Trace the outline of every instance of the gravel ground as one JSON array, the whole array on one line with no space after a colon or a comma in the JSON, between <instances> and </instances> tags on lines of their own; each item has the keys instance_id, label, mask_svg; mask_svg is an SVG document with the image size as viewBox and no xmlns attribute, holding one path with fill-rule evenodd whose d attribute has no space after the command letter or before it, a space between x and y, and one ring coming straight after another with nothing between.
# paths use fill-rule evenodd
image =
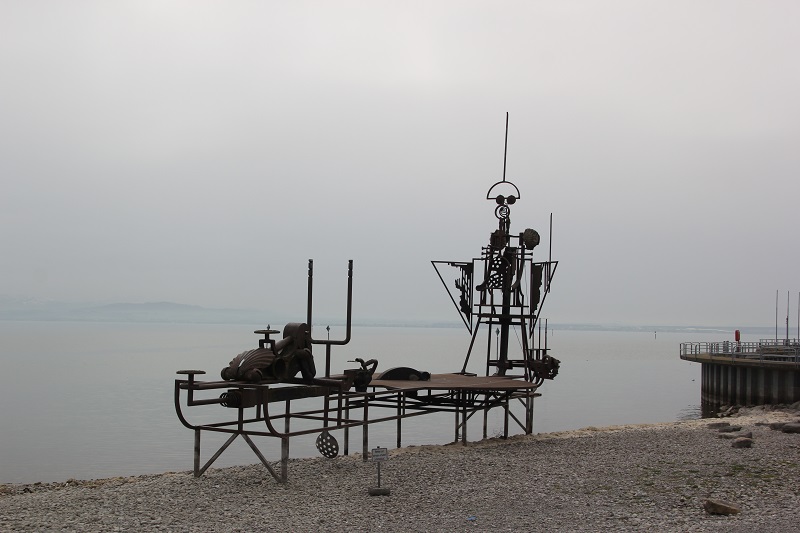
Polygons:
<instances>
[{"instance_id":1,"label":"gravel ground","mask_svg":"<svg viewBox=\"0 0 800 533\"><path fill-rule=\"evenodd\" d=\"M651 425L592 428L569 432L525 436L461 445L411 447L392 451L382 470L382 485L392 490L390 496L368 496L368 488L376 483L376 467L358 456L290 461L288 485L277 484L261 465L213 469L197 480L188 472L123 478L26 485L0 485L0 531L552 531L745 531L774 532L799 531L796 515L800 505L800 435L770 429L765 422L798 420L798 412L765 411L757 407L725 420L753 434L753 447L738 449L706 420ZM720 499L741 507L739 515L708 515L701 506L706 498Z\"/></svg>"}]
</instances>

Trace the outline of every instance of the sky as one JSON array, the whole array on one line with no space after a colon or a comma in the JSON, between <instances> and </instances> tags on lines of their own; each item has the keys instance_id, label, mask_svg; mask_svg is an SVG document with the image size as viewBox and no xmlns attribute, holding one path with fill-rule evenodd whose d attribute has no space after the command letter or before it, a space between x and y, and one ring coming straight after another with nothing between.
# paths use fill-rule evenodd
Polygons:
<instances>
[{"instance_id":1,"label":"sky","mask_svg":"<svg viewBox=\"0 0 800 533\"><path fill-rule=\"evenodd\" d=\"M459 320L429 261L477 258L497 224L486 190L502 178L505 118L509 112L507 176L523 194L511 211L512 230L537 229L559 263L543 315L556 323L768 326L774 323L777 289L784 318L788 291L793 324L798 300L797 198L800 194L800 70L798 66L800 3L793 1L365 1L361 2L59 1L6 0L0 4L0 294L61 301L124 302L168 301L219 308L280 310L290 321L304 316L308 258L314 258L316 314L344 317L347 261L354 260L354 317L384 320ZM553 240L547 239L552 212Z\"/></svg>"}]
</instances>

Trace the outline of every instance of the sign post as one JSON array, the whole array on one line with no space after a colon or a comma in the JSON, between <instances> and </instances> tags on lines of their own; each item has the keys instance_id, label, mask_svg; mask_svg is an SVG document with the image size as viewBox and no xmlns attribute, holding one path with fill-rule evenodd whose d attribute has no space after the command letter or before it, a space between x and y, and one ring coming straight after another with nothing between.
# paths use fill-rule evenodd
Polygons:
<instances>
[{"instance_id":1,"label":"sign post","mask_svg":"<svg viewBox=\"0 0 800 533\"><path fill-rule=\"evenodd\" d=\"M378 447L371 450L371 460L376 463L377 471L377 487L373 487L369 488L369 496L376 496L380 495L385 496L390 494L390 488L381 487L381 463L388 460L388 448Z\"/></svg>"}]
</instances>

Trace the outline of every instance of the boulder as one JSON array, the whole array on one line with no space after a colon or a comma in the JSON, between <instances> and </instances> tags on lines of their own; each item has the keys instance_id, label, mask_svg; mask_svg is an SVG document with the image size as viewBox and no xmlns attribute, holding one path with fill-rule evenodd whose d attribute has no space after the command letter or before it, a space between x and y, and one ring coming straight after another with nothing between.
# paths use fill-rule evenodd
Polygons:
<instances>
[{"instance_id":1,"label":"boulder","mask_svg":"<svg viewBox=\"0 0 800 533\"><path fill-rule=\"evenodd\" d=\"M753 443L753 439L745 437L738 437L732 441L732 447L737 448L751 448Z\"/></svg>"},{"instance_id":2,"label":"boulder","mask_svg":"<svg viewBox=\"0 0 800 533\"><path fill-rule=\"evenodd\" d=\"M706 512L710 514L729 515L737 514L741 512L741 508L733 504L719 500L713 499L707 499L703 501L703 507Z\"/></svg>"},{"instance_id":3,"label":"boulder","mask_svg":"<svg viewBox=\"0 0 800 533\"><path fill-rule=\"evenodd\" d=\"M742 426L729 426L727 427L723 427L717 430L721 433L732 433L737 432L742 430Z\"/></svg>"},{"instance_id":4,"label":"boulder","mask_svg":"<svg viewBox=\"0 0 800 533\"><path fill-rule=\"evenodd\" d=\"M793 423L786 423L786 424L782 426L781 431L785 433L800 433L800 423L795 422Z\"/></svg>"},{"instance_id":5,"label":"boulder","mask_svg":"<svg viewBox=\"0 0 800 533\"><path fill-rule=\"evenodd\" d=\"M781 430L786 424L786 422L773 422L769 424L770 429L775 430Z\"/></svg>"}]
</instances>

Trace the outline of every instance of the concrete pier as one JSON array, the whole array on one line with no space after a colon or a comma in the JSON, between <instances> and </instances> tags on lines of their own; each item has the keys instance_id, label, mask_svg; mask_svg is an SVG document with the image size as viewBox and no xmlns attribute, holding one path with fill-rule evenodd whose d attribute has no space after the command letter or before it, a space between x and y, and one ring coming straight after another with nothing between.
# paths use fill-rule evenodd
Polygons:
<instances>
[{"instance_id":1,"label":"concrete pier","mask_svg":"<svg viewBox=\"0 0 800 533\"><path fill-rule=\"evenodd\" d=\"M704 405L741 405L788 404L800 401L800 344L795 341L777 343L761 341L757 343L737 343L733 342L707 343L681 343L681 359L701 363L701 400Z\"/></svg>"}]
</instances>

